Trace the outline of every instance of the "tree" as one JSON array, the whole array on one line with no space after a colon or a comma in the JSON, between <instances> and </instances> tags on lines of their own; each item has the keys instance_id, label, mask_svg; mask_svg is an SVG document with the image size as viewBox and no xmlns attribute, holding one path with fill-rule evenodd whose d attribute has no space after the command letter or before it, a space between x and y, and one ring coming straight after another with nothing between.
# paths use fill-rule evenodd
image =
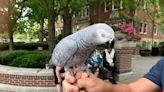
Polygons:
<instances>
[{"instance_id":1,"label":"tree","mask_svg":"<svg viewBox=\"0 0 164 92\"><path fill-rule=\"evenodd\" d=\"M96 18L97 20L96 22L101 22L100 19L102 17L100 15L102 14L100 12L101 12L101 9L100 9L102 4L103 5L104 2L109 2L109 0L89 0L88 4L89 4L90 7L93 11L92 12L96 15L97 18ZM92 25L94 22L91 20L90 21ZM92 16L90 16L90 19ZM90 15L91 15L91 14Z\"/></svg>"},{"instance_id":2,"label":"tree","mask_svg":"<svg viewBox=\"0 0 164 92\"><path fill-rule=\"evenodd\" d=\"M30 23L35 23L35 22L40 24L40 29L39 27L38 33L39 41L42 42L43 42L44 34L45 33L44 26L44 19L47 18L46 11L46 10L42 3L38 0L28 0L26 3L26 7L30 8L32 10L30 11L25 15L30 19L28 20L32 22Z\"/></svg>"},{"instance_id":3,"label":"tree","mask_svg":"<svg viewBox=\"0 0 164 92\"><path fill-rule=\"evenodd\" d=\"M6 26L8 30L8 34L10 42L9 45L9 50L12 51L14 49L13 44L14 46L13 36L15 24L16 24L18 20L21 16L23 11L24 6L24 2L27 0L5 0L4 4L5 5L1 8L6 20Z\"/></svg>"},{"instance_id":4,"label":"tree","mask_svg":"<svg viewBox=\"0 0 164 92\"><path fill-rule=\"evenodd\" d=\"M163 0L159 0L160 11L159 12L161 16L160 17L160 21L161 19L160 24L161 28L160 28L162 33L164 33L164 1Z\"/></svg>"},{"instance_id":5,"label":"tree","mask_svg":"<svg viewBox=\"0 0 164 92\"><path fill-rule=\"evenodd\" d=\"M154 33L156 30L157 24L158 26L160 22L159 21L161 15L160 11L161 13L161 9L159 8L160 7L158 6L162 4L159 4L159 1L160 0L147 0L147 5L148 5L150 6L146 7L144 11L147 15L149 19L152 26L151 30L152 28L152 33L151 34L152 38L151 42L152 44L152 49L154 46Z\"/></svg>"},{"instance_id":6,"label":"tree","mask_svg":"<svg viewBox=\"0 0 164 92\"><path fill-rule=\"evenodd\" d=\"M50 58L52 53L55 46L55 26L54 22L55 24L55 19L57 16L55 13L54 7L55 1L53 0L41 0L41 3L43 3L45 10L46 8L48 19L48 44L49 50L48 54L49 58L48 59Z\"/></svg>"},{"instance_id":7,"label":"tree","mask_svg":"<svg viewBox=\"0 0 164 92\"><path fill-rule=\"evenodd\" d=\"M73 16L78 14L80 12L81 8L87 6L87 0L56 0L56 6L60 7L59 9L58 7L58 12L62 15L63 19L63 25L62 36L64 37L69 35L72 34L72 20Z\"/></svg>"}]
</instances>

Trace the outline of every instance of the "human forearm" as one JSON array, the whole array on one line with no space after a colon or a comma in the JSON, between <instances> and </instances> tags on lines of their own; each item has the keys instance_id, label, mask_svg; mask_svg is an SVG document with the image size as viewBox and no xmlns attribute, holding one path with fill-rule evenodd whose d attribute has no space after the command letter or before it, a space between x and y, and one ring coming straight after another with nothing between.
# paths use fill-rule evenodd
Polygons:
<instances>
[{"instance_id":1,"label":"human forearm","mask_svg":"<svg viewBox=\"0 0 164 92\"><path fill-rule=\"evenodd\" d=\"M113 88L111 88L111 92L131 92L131 90L129 86L130 85L124 84L116 84L118 85L114 85L110 86ZM108 92L109 92L109 91L108 90Z\"/></svg>"},{"instance_id":2,"label":"human forearm","mask_svg":"<svg viewBox=\"0 0 164 92\"><path fill-rule=\"evenodd\" d=\"M102 87L103 91L101 92L131 92L130 89L130 87L128 85L124 84L120 84L114 85L110 83L106 83L108 82L104 83L104 85Z\"/></svg>"}]
</instances>

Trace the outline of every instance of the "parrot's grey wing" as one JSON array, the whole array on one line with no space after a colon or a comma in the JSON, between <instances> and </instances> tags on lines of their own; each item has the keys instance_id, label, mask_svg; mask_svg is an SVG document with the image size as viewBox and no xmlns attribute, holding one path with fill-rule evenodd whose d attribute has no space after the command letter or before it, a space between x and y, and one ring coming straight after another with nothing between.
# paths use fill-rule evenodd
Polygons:
<instances>
[{"instance_id":1,"label":"parrot's grey wing","mask_svg":"<svg viewBox=\"0 0 164 92\"><path fill-rule=\"evenodd\" d=\"M62 40L62 41L58 43L53 52L50 62L50 64L58 66L60 66L64 67L67 63L70 58L72 58L72 57L76 52L78 48L78 47L75 40L71 39L66 39Z\"/></svg>"}]
</instances>

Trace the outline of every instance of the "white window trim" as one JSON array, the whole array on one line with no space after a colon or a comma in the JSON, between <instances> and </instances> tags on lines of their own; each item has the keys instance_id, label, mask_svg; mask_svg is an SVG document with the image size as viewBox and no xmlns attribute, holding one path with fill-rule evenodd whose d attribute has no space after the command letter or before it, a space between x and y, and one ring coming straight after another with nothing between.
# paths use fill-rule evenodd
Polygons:
<instances>
[{"instance_id":1,"label":"white window trim","mask_svg":"<svg viewBox=\"0 0 164 92\"><path fill-rule=\"evenodd\" d=\"M144 9L148 8L147 7L147 1L145 0L142 2L144 3L143 8Z\"/></svg>"},{"instance_id":2,"label":"white window trim","mask_svg":"<svg viewBox=\"0 0 164 92\"><path fill-rule=\"evenodd\" d=\"M140 33L143 34L143 23L145 22L141 22L141 26Z\"/></svg>"},{"instance_id":3,"label":"white window trim","mask_svg":"<svg viewBox=\"0 0 164 92\"><path fill-rule=\"evenodd\" d=\"M144 34L147 34L148 25L145 21L144 24L146 24L146 32L145 30Z\"/></svg>"},{"instance_id":4,"label":"white window trim","mask_svg":"<svg viewBox=\"0 0 164 92\"><path fill-rule=\"evenodd\" d=\"M157 24L156 26L155 24L155 28L154 32L155 30L154 34L156 37L158 30Z\"/></svg>"},{"instance_id":5,"label":"white window trim","mask_svg":"<svg viewBox=\"0 0 164 92\"><path fill-rule=\"evenodd\" d=\"M142 24L141 32L139 33L143 34L147 34L148 24L145 22L141 22ZM145 27L144 29L145 25L146 23L146 31L144 33L144 31Z\"/></svg>"},{"instance_id":6,"label":"white window trim","mask_svg":"<svg viewBox=\"0 0 164 92\"><path fill-rule=\"evenodd\" d=\"M108 12L109 10L108 11L107 6L109 9L109 4L108 6L109 2L107 4L107 1L104 1L104 12Z\"/></svg>"},{"instance_id":7,"label":"white window trim","mask_svg":"<svg viewBox=\"0 0 164 92\"><path fill-rule=\"evenodd\" d=\"M123 2L124 1L120 0L120 9L123 9Z\"/></svg>"},{"instance_id":8,"label":"white window trim","mask_svg":"<svg viewBox=\"0 0 164 92\"><path fill-rule=\"evenodd\" d=\"M112 11L118 10L118 8L114 9L115 5L115 4L114 0L112 0Z\"/></svg>"},{"instance_id":9,"label":"white window trim","mask_svg":"<svg viewBox=\"0 0 164 92\"><path fill-rule=\"evenodd\" d=\"M114 3L115 0L112 0L112 11L118 10L118 8L121 9L123 9L123 2L124 1L120 0L119 6L115 9L114 10L115 5L115 1Z\"/></svg>"},{"instance_id":10,"label":"white window trim","mask_svg":"<svg viewBox=\"0 0 164 92\"><path fill-rule=\"evenodd\" d=\"M89 16L89 12L88 7L83 7L85 8L82 8L79 14L79 17L84 18L84 17L88 17Z\"/></svg>"}]
</instances>

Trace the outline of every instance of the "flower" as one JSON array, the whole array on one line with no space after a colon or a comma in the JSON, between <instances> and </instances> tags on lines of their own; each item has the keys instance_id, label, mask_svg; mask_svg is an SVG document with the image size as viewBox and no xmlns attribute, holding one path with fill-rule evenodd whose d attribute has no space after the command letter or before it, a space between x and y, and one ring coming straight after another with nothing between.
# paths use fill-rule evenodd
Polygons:
<instances>
[{"instance_id":1,"label":"flower","mask_svg":"<svg viewBox=\"0 0 164 92\"><path fill-rule=\"evenodd\" d=\"M118 26L121 32L126 33L132 38L133 38L137 40L141 40L141 35L137 33L135 28L134 28L132 23L129 23L129 24L125 22L119 23L119 26Z\"/></svg>"}]
</instances>

